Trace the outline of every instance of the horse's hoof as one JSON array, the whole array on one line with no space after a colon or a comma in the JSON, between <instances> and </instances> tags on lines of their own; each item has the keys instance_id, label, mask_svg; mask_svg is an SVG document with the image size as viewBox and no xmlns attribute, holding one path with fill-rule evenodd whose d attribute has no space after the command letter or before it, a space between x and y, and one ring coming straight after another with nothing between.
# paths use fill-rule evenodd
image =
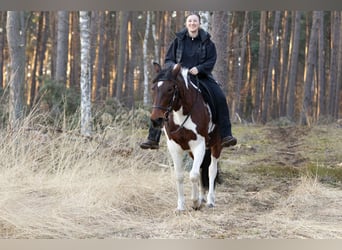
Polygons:
<instances>
[{"instance_id":1,"label":"horse's hoof","mask_svg":"<svg viewBox=\"0 0 342 250\"><path fill-rule=\"evenodd\" d=\"M214 205L211 203L210 203L206 205L208 206L206 207L210 208L214 208Z\"/></svg>"},{"instance_id":2,"label":"horse's hoof","mask_svg":"<svg viewBox=\"0 0 342 250\"><path fill-rule=\"evenodd\" d=\"M192 208L197 211L198 210L200 210L203 205L204 204L200 201L202 200L198 200L194 202L193 201L193 205Z\"/></svg>"}]
</instances>

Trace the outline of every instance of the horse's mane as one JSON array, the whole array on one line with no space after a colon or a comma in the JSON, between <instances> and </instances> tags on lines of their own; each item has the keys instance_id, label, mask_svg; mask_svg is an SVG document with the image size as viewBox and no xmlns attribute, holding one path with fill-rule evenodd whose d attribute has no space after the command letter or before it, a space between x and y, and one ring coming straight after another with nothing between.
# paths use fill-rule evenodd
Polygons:
<instances>
[{"instance_id":1,"label":"horse's mane","mask_svg":"<svg viewBox=\"0 0 342 250\"><path fill-rule=\"evenodd\" d=\"M168 80L172 79L172 72L173 66L169 66L167 67L166 67L160 70L160 71L157 75L153 80L153 84L154 83L160 80Z\"/></svg>"}]
</instances>

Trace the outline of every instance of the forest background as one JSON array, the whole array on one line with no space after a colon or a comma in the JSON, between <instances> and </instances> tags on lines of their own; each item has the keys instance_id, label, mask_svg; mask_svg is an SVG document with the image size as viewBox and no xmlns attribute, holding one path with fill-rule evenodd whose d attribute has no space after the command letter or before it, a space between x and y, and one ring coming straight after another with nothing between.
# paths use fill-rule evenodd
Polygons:
<instances>
[{"instance_id":1,"label":"forest background","mask_svg":"<svg viewBox=\"0 0 342 250\"><path fill-rule=\"evenodd\" d=\"M0 57L1 127L15 127L18 120L28 115L33 109L46 112L53 117L62 115L66 116L77 113L82 109L81 99L89 95L88 120L93 125L97 123L96 118L104 114L110 114L111 119L115 119L118 106L128 111L140 108L149 109L151 104L150 95L150 83L153 76L152 61L163 62L166 51L176 32L183 28L187 11L95 11L85 12L86 19L84 29L88 46L84 53L81 49L82 28L80 11L17 11L9 12L1 11L0 16ZM202 19L202 26L210 32L217 48L218 56L214 74L226 93L232 119L242 122L264 123L284 118L289 121L306 125L319 122L330 122L338 119L341 111L342 53L341 11L288 11L201 11ZM87 75L82 74L82 63L86 63ZM84 76L87 89L83 89L87 94L81 94ZM86 60L82 60L82 55L86 54Z\"/></svg>"},{"instance_id":2,"label":"forest background","mask_svg":"<svg viewBox=\"0 0 342 250\"><path fill-rule=\"evenodd\" d=\"M296 238L325 239L342 238L342 163L341 76L342 52L341 11L201 11L202 26L212 34L218 53L214 74L223 87L230 108L234 135L238 140L238 145L225 149L220 158L221 184L217 185L217 201L214 209L205 208L194 212L189 205L184 215L173 214L176 203L175 178L170 157L166 149L166 138L162 135L159 150L141 150L139 143L147 136L151 104L150 87L153 76L152 61L163 63L166 50L177 31L183 28L187 11L1 11L0 17L0 238L31 239L140 238L271 239L292 239ZM191 182L185 177L185 193L190 194ZM190 169L191 160L185 159L186 169Z\"/></svg>"}]
</instances>

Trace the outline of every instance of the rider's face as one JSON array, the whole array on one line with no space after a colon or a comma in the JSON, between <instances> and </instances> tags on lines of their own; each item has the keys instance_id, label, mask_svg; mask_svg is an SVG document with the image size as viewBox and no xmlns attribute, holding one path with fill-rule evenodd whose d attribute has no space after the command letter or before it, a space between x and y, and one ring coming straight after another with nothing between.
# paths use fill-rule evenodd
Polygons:
<instances>
[{"instance_id":1,"label":"rider's face","mask_svg":"<svg viewBox=\"0 0 342 250\"><path fill-rule=\"evenodd\" d=\"M194 32L198 31L199 27L200 27L200 23L199 18L197 15L189 15L186 20L186 27L190 32Z\"/></svg>"}]
</instances>

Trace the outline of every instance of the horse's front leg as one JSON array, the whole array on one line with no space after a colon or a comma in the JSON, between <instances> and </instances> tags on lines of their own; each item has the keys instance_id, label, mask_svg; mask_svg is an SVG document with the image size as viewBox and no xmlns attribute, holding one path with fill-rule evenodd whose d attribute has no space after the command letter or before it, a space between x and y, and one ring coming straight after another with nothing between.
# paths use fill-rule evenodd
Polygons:
<instances>
[{"instance_id":1,"label":"horse's front leg","mask_svg":"<svg viewBox=\"0 0 342 250\"><path fill-rule=\"evenodd\" d=\"M196 210L200 208L202 200L199 194L200 178L200 167L202 163L205 153L205 144L203 139L203 143L198 144L197 146L192 148L192 152L194 157L193 162L192 168L190 172L190 179L192 183L192 193L191 197L193 204L192 208Z\"/></svg>"},{"instance_id":2,"label":"horse's front leg","mask_svg":"<svg viewBox=\"0 0 342 250\"><path fill-rule=\"evenodd\" d=\"M178 197L177 202L177 211L184 211L185 209L184 187L184 177L183 160L183 156L184 154L182 150L177 144L172 141L167 141L169 151L173 161L175 173L176 181L177 193Z\"/></svg>"},{"instance_id":3,"label":"horse's front leg","mask_svg":"<svg viewBox=\"0 0 342 250\"><path fill-rule=\"evenodd\" d=\"M212 156L211 157L211 163L209 167L209 188L207 196L207 206L210 207L214 207L215 203L215 181L217 174L217 165L218 159Z\"/></svg>"}]
</instances>

